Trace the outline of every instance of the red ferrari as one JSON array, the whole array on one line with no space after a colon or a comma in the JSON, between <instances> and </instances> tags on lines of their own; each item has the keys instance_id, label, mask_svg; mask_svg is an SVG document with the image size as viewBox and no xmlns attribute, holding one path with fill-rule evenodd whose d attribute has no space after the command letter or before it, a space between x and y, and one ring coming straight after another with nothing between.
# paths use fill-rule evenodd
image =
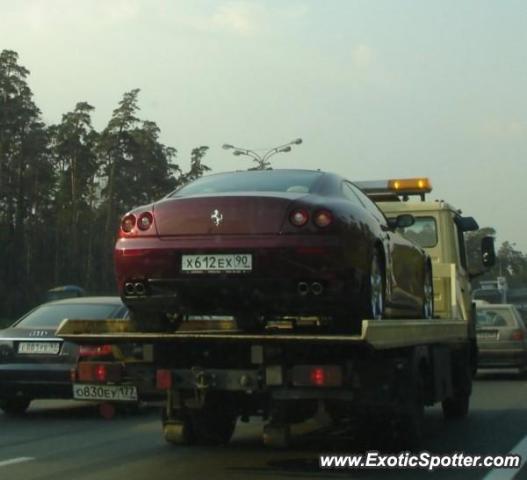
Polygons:
<instances>
[{"instance_id":1,"label":"red ferrari","mask_svg":"<svg viewBox=\"0 0 527 480\"><path fill-rule=\"evenodd\" d=\"M432 317L433 301L431 263L423 249L398 234L396 229L410 226L414 220L410 214L388 220L375 204L354 184L336 174L306 170L267 170L263 171L241 171L204 176L174 191L160 201L134 209L123 217L115 250L115 265L119 292L137 328L143 331L169 331L177 328L181 319L188 315L233 315L241 329L256 329L265 326L267 321L288 316L316 316L325 320L336 331L356 331L362 318L404 317L419 318Z\"/></svg>"}]
</instances>

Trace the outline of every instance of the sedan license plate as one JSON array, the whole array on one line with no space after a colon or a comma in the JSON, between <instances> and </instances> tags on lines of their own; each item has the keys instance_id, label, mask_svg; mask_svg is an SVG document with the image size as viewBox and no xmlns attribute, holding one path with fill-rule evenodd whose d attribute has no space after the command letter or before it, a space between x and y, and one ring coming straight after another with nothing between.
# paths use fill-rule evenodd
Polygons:
<instances>
[{"instance_id":1,"label":"sedan license plate","mask_svg":"<svg viewBox=\"0 0 527 480\"><path fill-rule=\"evenodd\" d=\"M60 350L60 342L20 342L18 346L18 353L23 354L38 354L57 355Z\"/></svg>"},{"instance_id":2,"label":"sedan license plate","mask_svg":"<svg viewBox=\"0 0 527 480\"><path fill-rule=\"evenodd\" d=\"M183 254L182 259L181 268L183 272L192 273L216 273L235 273L248 272L252 271L252 254L219 254L197 255L191 255Z\"/></svg>"},{"instance_id":3,"label":"sedan license plate","mask_svg":"<svg viewBox=\"0 0 527 480\"><path fill-rule=\"evenodd\" d=\"M138 401L137 387L134 385L105 385L83 384L74 383L73 386L73 398L79 400L89 400L112 401Z\"/></svg>"},{"instance_id":4,"label":"sedan license plate","mask_svg":"<svg viewBox=\"0 0 527 480\"><path fill-rule=\"evenodd\" d=\"M489 331L484 331L482 332L477 332L477 339L486 340L496 340L498 335L498 333L497 332Z\"/></svg>"}]
</instances>

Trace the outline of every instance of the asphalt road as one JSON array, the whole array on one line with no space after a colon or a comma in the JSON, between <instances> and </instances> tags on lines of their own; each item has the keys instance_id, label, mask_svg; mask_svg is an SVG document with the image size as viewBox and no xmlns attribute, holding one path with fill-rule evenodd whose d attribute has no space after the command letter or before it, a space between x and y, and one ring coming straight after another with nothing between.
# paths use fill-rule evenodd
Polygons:
<instances>
[{"instance_id":1,"label":"asphalt road","mask_svg":"<svg viewBox=\"0 0 527 480\"><path fill-rule=\"evenodd\" d=\"M209 448L178 447L166 444L161 436L158 409L148 408L134 414L120 415L111 420L101 419L95 406L66 402L39 401L33 404L24 418L8 418L0 413L0 479L49 480L107 480L217 479L378 478L407 478L476 479L483 478L489 473L489 469L453 470L437 470L430 474L421 470L371 470L321 471L318 466L318 454L323 453L357 453L350 438L342 435L322 435L314 433L295 437L293 447L285 451L268 449L262 446L260 436L262 424L256 421L248 424L240 424L232 441L228 446ZM475 383L471 414L466 420L444 423L439 407L427 409L424 440L421 448L435 454L459 451L480 455L509 453L527 434L527 381L511 375L494 375L481 378ZM527 478L527 467L517 472L515 478ZM504 471L497 478L513 478L511 471Z\"/></svg>"}]
</instances>

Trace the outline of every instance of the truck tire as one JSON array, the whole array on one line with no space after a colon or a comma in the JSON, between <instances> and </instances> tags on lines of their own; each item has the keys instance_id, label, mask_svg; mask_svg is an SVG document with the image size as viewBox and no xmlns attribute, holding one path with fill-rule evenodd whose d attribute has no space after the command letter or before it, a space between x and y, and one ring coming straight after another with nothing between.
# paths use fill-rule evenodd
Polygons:
<instances>
[{"instance_id":1,"label":"truck tire","mask_svg":"<svg viewBox=\"0 0 527 480\"><path fill-rule=\"evenodd\" d=\"M176 416L176 419L168 419L165 408L162 411L162 417L163 429L165 440L169 443L187 445L214 446L228 443L233 435L236 426L237 416L234 412L225 409L225 403L221 401L207 402L203 408L197 409L188 409Z\"/></svg>"},{"instance_id":2,"label":"truck tire","mask_svg":"<svg viewBox=\"0 0 527 480\"><path fill-rule=\"evenodd\" d=\"M216 445L227 444L231 439L235 429L237 417L223 412L220 406L217 408L210 407L198 410L191 410L188 416L188 436L190 444L199 445Z\"/></svg>"},{"instance_id":3,"label":"truck tire","mask_svg":"<svg viewBox=\"0 0 527 480\"><path fill-rule=\"evenodd\" d=\"M463 418L467 416L469 411L470 395L465 393L454 397L445 399L442 403L442 409L444 418L447 420Z\"/></svg>"},{"instance_id":4,"label":"truck tire","mask_svg":"<svg viewBox=\"0 0 527 480\"><path fill-rule=\"evenodd\" d=\"M469 411L470 397L472 386L472 377L473 379L470 351L459 352L453 363L452 377L453 381L453 393L452 397L442 400L442 406L443 416L446 420L463 418L467 416Z\"/></svg>"},{"instance_id":5,"label":"truck tire","mask_svg":"<svg viewBox=\"0 0 527 480\"><path fill-rule=\"evenodd\" d=\"M0 400L0 409L3 410L6 415L11 416L19 416L23 415L26 411L30 404L31 400L26 398L15 398L13 399L4 399Z\"/></svg>"},{"instance_id":6,"label":"truck tire","mask_svg":"<svg viewBox=\"0 0 527 480\"><path fill-rule=\"evenodd\" d=\"M396 436L397 446L412 450L418 448L421 442L423 434L423 427L425 406L424 397L424 383L421 375L417 375L413 382L408 402L402 413L398 416L397 420Z\"/></svg>"}]
</instances>

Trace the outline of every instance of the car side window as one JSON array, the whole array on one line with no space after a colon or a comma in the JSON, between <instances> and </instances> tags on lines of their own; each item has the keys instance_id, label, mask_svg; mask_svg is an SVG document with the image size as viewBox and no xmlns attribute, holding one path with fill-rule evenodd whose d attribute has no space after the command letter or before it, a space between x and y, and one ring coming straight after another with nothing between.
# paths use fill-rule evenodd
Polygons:
<instances>
[{"instance_id":1,"label":"car side window","mask_svg":"<svg viewBox=\"0 0 527 480\"><path fill-rule=\"evenodd\" d=\"M380 224L384 225L388 224L387 223L386 217L376 204L371 200L357 187L349 182L348 186L349 185L352 190L356 195L367 210L378 220Z\"/></svg>"}]
</instances>

